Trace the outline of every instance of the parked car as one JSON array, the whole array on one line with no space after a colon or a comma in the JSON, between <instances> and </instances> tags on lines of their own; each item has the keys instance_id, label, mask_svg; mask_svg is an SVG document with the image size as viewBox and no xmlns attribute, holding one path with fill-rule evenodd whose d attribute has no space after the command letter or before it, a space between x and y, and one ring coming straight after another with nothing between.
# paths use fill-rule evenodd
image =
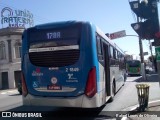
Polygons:
<instances>
[{"instance_id":1,"label":"parked car","mask_svg":"<svg viewBox=\"0 0 160 120\"><path fill-rule=\"evenodd\" d=\"M146 74L149 74L154 72L154 69L150 67L146 67L145 70Z\"/></svg>"},{"instance_id":2,"label":"parked car","mask_svg":"<svg viewBox=\"0 0 160 120\"><path fill-rule=\"evenodd\" d=\"M18 82L18 90L21 95L22 93L22 81L20 79Z\"/></svg>"}]
</instances>

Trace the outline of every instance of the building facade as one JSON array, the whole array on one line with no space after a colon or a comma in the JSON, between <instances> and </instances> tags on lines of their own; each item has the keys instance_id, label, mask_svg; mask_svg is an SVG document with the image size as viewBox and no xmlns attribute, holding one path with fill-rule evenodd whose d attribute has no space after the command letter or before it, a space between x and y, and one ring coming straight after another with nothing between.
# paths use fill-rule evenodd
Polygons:
<instances>
[{"instance_id":1,"label":"building facade","mask_svg":"<svg viewBox=\"0 0 160 120\"><path fill-rule=\"evenodd\" d=\"M9 89L16 88L19 80L21 79L21 48L22 38L22 34L24 30L23 28L11 28L7 27L9 28L4 28L0 29L0 89Z\"/></svg>"},{"instance_id":2,"label":"building facade","mask_svg":"<svg viewBox=\"0 0 160 120\"><path fill-rule=\"evenodd\" d=\"M125 59L128 60L133 60L133 55L125 54Z\"/></svg>"}]
</instances>

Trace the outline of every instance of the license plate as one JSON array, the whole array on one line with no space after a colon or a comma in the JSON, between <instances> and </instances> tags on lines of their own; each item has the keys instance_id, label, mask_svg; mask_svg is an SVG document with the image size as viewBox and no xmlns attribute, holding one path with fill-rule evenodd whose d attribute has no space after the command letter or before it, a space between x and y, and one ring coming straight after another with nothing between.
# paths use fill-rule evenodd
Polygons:
<instances>
[{"instance_id":1,"label":"license plate","mask_svg":"<svg viewBox=\"0 0 160 120\"><path fill-rule=\"evenodd\" d=\"M62 90L62 87L61 86L53 85L48 85L47 88L49 90Z\"/></svg>"}]
</instances>

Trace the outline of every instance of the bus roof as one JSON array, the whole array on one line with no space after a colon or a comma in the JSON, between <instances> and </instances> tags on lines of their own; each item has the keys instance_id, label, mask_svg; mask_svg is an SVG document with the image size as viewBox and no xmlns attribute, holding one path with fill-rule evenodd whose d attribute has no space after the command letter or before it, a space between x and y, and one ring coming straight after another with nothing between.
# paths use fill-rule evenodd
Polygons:
<instances>
[{"instance_id":1,"label":"bus roof","mask_svg":"<svg viewBox=\"0 0 160 120\"><path fill-rule=\"evenodd\" d=\"M96 25L96 29L99 35L100 34L106 41L107 39L107 43L108 42L114 47L118 50L122 52L124 55L124 51L117 46L116 44L111 41L112 40L108 38L101 29L97 26Z\"/></svg>"}]
</instances>

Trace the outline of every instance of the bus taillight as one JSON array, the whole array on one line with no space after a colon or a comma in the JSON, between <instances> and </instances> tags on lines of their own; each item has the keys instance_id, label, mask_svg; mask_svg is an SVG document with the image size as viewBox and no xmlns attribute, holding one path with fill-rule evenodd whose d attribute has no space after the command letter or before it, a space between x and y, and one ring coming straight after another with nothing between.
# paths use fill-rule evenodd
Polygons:
<instances>
[{"instance_id":1,"label":"bus taillight","mask_svg":"<svg viewBox=\"0 0 160 120\"><path fill-rule=\"evenodd\" d=\"M96 94L97 90L96 77L96 68L95 67L93 68L89 71L86 87L85 90L85 94L86 96L91 98L92 97Z\"/></svg>"},{"instance_id":2,"label":"bus taillight","mask_svg":"<svg viewBox=\"0 0 160 120\"><path fill-rule=\"evenodd\" d=\"M23 96L25 96L29 93L28 92L25 80L23 72L21 75L22 81L22 92Z\"/></svg>"}]
</instances>

